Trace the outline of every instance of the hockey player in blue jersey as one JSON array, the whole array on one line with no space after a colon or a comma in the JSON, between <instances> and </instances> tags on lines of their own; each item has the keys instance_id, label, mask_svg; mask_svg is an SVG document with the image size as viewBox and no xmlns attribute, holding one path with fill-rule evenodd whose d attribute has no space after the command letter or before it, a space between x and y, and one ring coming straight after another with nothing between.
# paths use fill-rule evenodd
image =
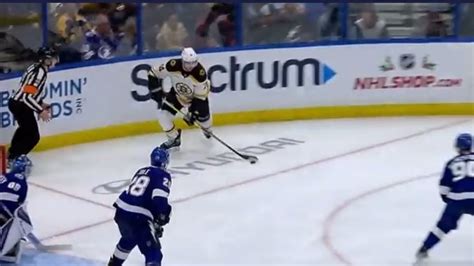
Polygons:
<instances>
[{"instance_id":1,"label":"hockey player in blue jersey","mask_svg":"<svg viewBox=\"0 0 474 266\"><path fill-rule=\"evenodd\" d=\"M17 263L21 257L22 247L21 240L33 230L32 225L29 217L24 208L24 204L26 199L28 187L26 180L26 176L29 171L28 168L30 167L28 158L24 155L21 155L13 162L9 173L5 175L0 175L0 256L0 262L10 262Z\"/></svg>"},{"instance_id":2,"label":"hockey player in blue jersey","mask_svg":"<svg viewBox=\"0 0 474 266\"><path fill-rule=\"evenodd\" d=\"M114 219L120 231L121 237L112 256L109 261L108 266L115 266L122 265L134 247L138 246L140 252L144 255L147 266L160 266L162 258L161 246L159 239L162 235L163 231L162 227L170 221L171 207L168 202L168 196L170 192L171 180L170 174L166 170L169 160L169 154L166 150L159 148L155 148L151 154L151 166L139 169L132 179L128 188L122 192L114 204L116 211Z\"/></svg>"},{"instance_id":3,"label":"hockey player in blue jersey","mask_svg":"<svg viewBox=\"0 0 474 266\"><path fill-rule=\"evenodd\" d=\"M440 192L442 200L447 204L435 228L429 234L416 254L417 263L428 257L428 253L434 246L440 242L442 238L452 230L456 229L461 216L465 214L474 215L474 154L472 150L473 139L472 135L464 133L459 135L456 139L455 144L455 148L459 154L447 163L442 177L440 183Z\"/></svg>"}]
</instances>

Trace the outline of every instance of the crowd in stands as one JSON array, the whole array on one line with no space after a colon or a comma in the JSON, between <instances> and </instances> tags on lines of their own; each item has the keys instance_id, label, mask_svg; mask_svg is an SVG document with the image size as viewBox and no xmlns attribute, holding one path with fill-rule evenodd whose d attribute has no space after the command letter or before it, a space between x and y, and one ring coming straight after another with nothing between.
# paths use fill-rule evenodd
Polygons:
<instances>
[{"instance_id":1,"label":"crowd in stands","mask_svg":"<svg viewBox=\"0 0 474 266\"><path fill-rule=\"evenodd\" d=\"M47 7L47 20L42 19L43 14L42 3L0 3L0 73L21 69L35 58L33 51L45 43L57 49L60 55L60 63L67 63L91 60L104 59L137 54L140 36L143 44L140 51L144 53L178 50L186 46L191 46L197 49L211 47L227 47L237 45L237 28L241 22L243 44L263 44L325 41L342 39L343 23L347 21L345 38L352 39L377 39L419 37L444 37L453 36L455 5L448 3L365 3L349 4L347 20L342 18L342 3L247 3L239 4L241 14L237 14L236 3L143 3L140 18L138 5L134 3L49 3ZM474 8L474 4L462 4L459 31L460 36L474 36ZM46 35L41 24L46 21L48 25ZM138 23L142 25L141 32L136 31Z\"/></svg>"}]
</instances>

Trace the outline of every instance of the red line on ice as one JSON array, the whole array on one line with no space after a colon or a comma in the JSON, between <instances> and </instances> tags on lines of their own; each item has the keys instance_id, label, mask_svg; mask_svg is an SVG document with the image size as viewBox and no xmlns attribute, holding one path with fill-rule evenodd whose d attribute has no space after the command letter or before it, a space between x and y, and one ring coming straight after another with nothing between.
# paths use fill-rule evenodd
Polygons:
<instances>
[{"instance_id":1,"label":"red line on ice","mask_svg":"<svg viewBox=\"0 0 474 266\"><path fill-rule=\"evenodd\" d=\"M432 174L418 176L414 177L404 180L400 181L380 187L369 190L361 194L355 196L345 201L340 205L333 209L323 222L323 235L322 240L327 249L332 253L335 258L341 263L348 266L351 266L352 264L348 257L336 248L331 239L331 230L334 225L337 218L342 212L346 210L351 206L358 201L366 198L375 194L380 193L398 186L405 185L413 182L422 180L440 175L440 173L430 173Z\"/></svg>"},{"instance_id":2,"label":"red line on ice","mask_svg":"<svg viewBox=\"0 0 474 266\"><path fill-rule=\"evenodd\" d=\"M237 187L253 183L283 174L302 169L308 167L331 161L352 155L395 143L404 141L436 131L445 129L472 121L469 119L465 119L426 129L421 131L397 138L356 149L348 152L324 158L314 161L264 175L255 177L244 181L229 185L220 187L186 197L179 199L177 199L171 202L176 204L185 202L211 194L216 193ZM85 198L47 187L42 185L31 184L43 189L90 203L95 205L104 207L108 209L112 208L111 206L93 201ZM68 230L67 232L61 232L41 239L46 240L65 235L74 233L100 225L106 222L97 222L93 224L79 227L75 229Z\"/></svg>"}]
</instances>

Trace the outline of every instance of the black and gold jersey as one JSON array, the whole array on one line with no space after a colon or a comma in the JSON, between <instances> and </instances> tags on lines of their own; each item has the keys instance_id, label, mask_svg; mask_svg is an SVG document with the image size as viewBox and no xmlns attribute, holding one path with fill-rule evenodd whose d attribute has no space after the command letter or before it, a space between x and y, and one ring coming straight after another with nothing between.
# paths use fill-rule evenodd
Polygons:
<instances>
[{"instance_id":1,"label":"black and gold jersey","mask_svg":"<svg viewBox=\"0 0 474 266\"><path fill-rule=\"evenodd\" d=\"M191 103L192 99L196 98L204 100L207 98L210 91L210 82L207 76L207 72L203 66L199 63L193 70L189 72L184 70L183 67L182 59L172 59L164 64L154 67L150 70L150 74L158 78L163 79L167 77L170 77L172 85L178 95L180 102L186 105Z\"/></svg>"}]
</instances>

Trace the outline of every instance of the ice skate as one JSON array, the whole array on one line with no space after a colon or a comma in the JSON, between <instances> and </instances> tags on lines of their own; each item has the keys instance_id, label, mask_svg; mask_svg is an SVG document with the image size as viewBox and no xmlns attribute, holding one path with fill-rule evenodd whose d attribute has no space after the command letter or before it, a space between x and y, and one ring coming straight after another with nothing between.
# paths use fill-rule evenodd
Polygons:
<instances>
[{"instance_id":1,"label":"ice skate","mask_svg":"<svg viewBox=\"0 0 474 266\"><path fill-rule=\"evenodd\" d=\"M207 130L202 130L202 132L206 139L210 139L212 136L211 137L212 130L210 129L205 129Z\"/></svg>"},{"instance_id":2,"label":"ice skate","mask_svg":"<svg viewBox=\"0 0 474 266\"><path fill-rule=\"evenodd\" d=\"M176 148L180 147L181 143L181 129L178 129L178 135L174 138L170 138L165 142L160 145L160 148L165 149L167 150L172 148Z\"/></svg>"}]
</instances>

